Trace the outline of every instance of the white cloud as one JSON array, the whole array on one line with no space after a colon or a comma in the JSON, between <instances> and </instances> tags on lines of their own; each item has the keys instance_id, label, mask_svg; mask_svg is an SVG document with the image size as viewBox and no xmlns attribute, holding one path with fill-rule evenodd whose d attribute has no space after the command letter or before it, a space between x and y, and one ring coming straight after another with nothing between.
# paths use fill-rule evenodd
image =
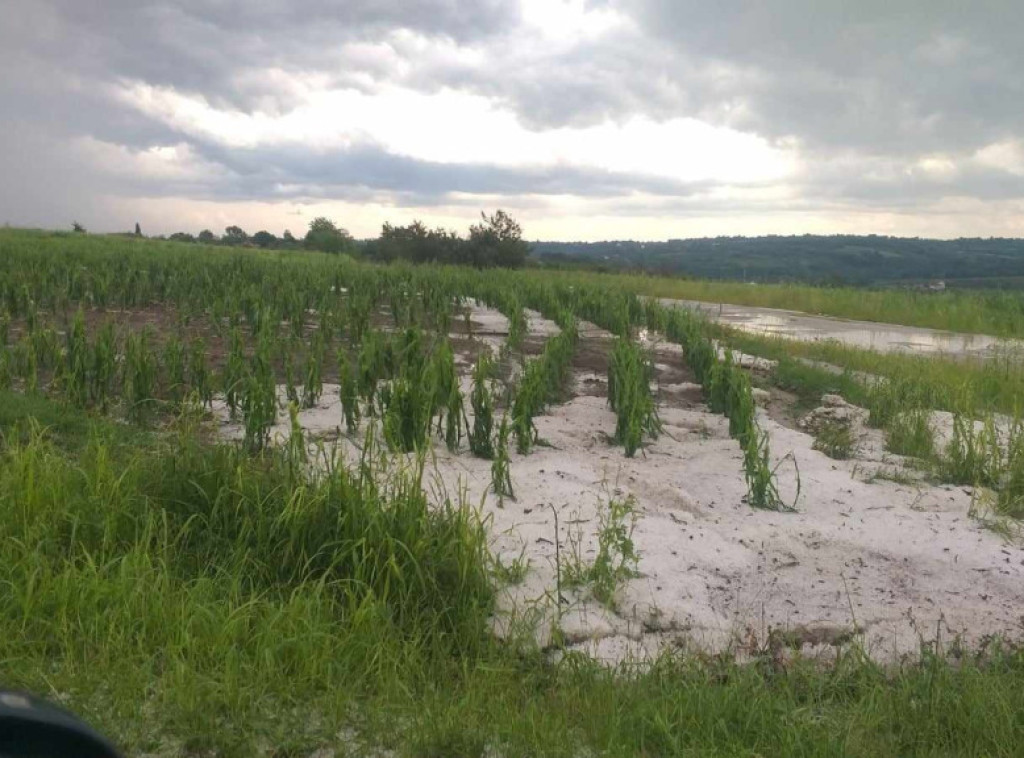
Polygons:
<instances>
[{"instance_id":1,"label":"white cloud","mask_svg":"<svg viewBox=\"0 0 1024 758\"><path fill-rule=\"evenodd\" d=\"M207 180L213 175L223 172L223 168L204 160L186 143L153 146L145 149L136 150L90 137L82 137L71 140L70 147L85 161L111 175L127 178L144 177L148 180L179 181L194 180Z\"/></svg>"},{"instance_id":2,"label":"white cloud","mask_svg":"<svg viewBox=\"0 0 1024 758\"><path fill-rule=\"evenodd\" d=\"M622 28L629 23L629 18L617 10L607 7L588 7L586 0L521 0L521 12L523 20L537 33L550 40L562 43L577 42L584 39L592 39L617 28Z\"/></svg>"},{"instance_id":3,"label":"white cloud","mask_svg":"<svg viewBox=\"0 0 1024 758\"><path fill-rule=\"evenodd\" d=\"M311 93L304 104L283 115L219 109L200 98L137 82L125 85L117 91L120 100L190 135L211 139L229 147L251 148L264 145L305 145L324 150L371 143L395 154L438 163L470 163L509 167L568 166L661 177L682 181L712 180L733 183L774 182L795 172L796 158L793 147L774 147L761 138L688 117L658 121L642 116L582 128L564 127L535 132L522 125L513 112L489 98L448 89L429 94L390 86L372 94L348 88Z\"/></svg>"},{"instance_id":4,"label":"white cloud","mask_svg":"<svg viewBox=\"0 0 1024 758\"><path fill-rule=\"evenodd\" d=\"M986 146L978 151L974 156L976 161L983 166L1008 172L1017 175L1024 176L1024 140L1017 139L998 142Z\"/></svg>"},{"instance_id":5,"label":"white cloud","mask_svg":"<svg viewBox=\"0 0 1024 758\"><path fill-rule=\"evenodd\" d=\"M915 168L926 177L930 179L942 182L949 182L954 180L958 173L958 168L956 162L949 157L948 156L929 156L918 160Z\"/></svg>"}]
</instances>

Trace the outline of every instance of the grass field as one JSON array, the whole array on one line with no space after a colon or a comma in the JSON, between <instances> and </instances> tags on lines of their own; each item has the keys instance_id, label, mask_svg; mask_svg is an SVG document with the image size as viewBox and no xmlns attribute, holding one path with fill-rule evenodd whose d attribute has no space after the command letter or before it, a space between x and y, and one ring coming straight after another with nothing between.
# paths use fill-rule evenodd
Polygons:
<instances>
[{"instance_id":1,"label":"grass field","mask_svg":"<svg viewBox=\"0 0 1024 758\"><path fill-rule=\"evenodd\" d=\"M974 413L997 412L1012 415L1019 413L1024 399L1024 374L1018 359L1009 358L966 359L896 353L882 353L833 342L807 342L758 336L736 330L718 329L717 333L729 344L742 351L772 359L792 360L797 359L828 364L851 372L883 377L918 386L934 408L953 411L966 407Z\"/></svg>"},{"instance_id":2,"label":"grass field","mask_svg":"<svg viewBox=\"0 0 1024 758\"><path fill-rule=\"evenodd\" d=\"M827 389L880 413L893 404L851 374L837 376L796 361L800 356L886 377L892 386L920 388L921 405L976 415L1012 411L1020 395L1020 377L1008 367L884 356L819 344L805 347L724 333L685 311L663 308L633 278L373 265L318 254L264 253L86 236L0 231L0 679L2 684L37 691L86 716L133 756L1016 755L1024 737L1024 660L1008 629L978 643L921 632L920 644L897 659L879 661L849 635L803 656L789 629L775 625L713 651L678 642L643 660L599 661L557 624L579 607L618 623L637 592L666 579L648 560L665 528L643 526L667 489L649 493L640 474L574 539L571 523L546 547L557 558L537 610L556 628L539 637L525 619L497 636L494 620L512 585L542 577L535 552L512 568L494 523L503 518L537 517L525 492L552 489L564 435L554 423L590 408L603 430L583 436L593 456L650 473L663 459L682 471L686 460L666 451L723 452L696 464L725 482L714 516L775 524L793 503L778 465L780 444L790 434L757 411L749 373L715 348L717 337L746 351L781 359L776 378L801 393L808 405ZM815 546L799 556L815 577L828 577L822 596L841 595L849 568L827 556L815 574ZM452 465L480 474L474 491L452 486L444 494L427 485L432 467ZM694 573L701 547L680 535L667 577ZM877 495L910 519L919 502L883 484ZM999 481L990 484L1013 493L1023 457L1000 459ZM816 489L833 461L802 451ZM969 533L1002 566L999 537L985 531ZM806 513L837 507L812 488ZM303 425L330 412L330 433L316 435ZM848 587L834 613L867 598ZM666 514L665 523L698 518L698 507ZM727 570L730 559L709 549L711 568ZM483 316L508 324L490 333ZM570 481L568 492L598 491Z\"/></svg>"},{"instance_id":3,"label":"grass field","mask_svg":"<svg viewBox=\"0 0 1024 758\"><path fill-rule=\"evenodd\" d=\"M1016 291L972 290L953 290L937 293L913 289L870 289L846 287L821 287L799 284L745 284L738 282L698 280L642 275L545 272L550 276L577 277L589 282L613 282L639 294L655 297L777 308L835 317L1016 338L1024 337L1024 295Z\"/></svg>"}]
</instances>

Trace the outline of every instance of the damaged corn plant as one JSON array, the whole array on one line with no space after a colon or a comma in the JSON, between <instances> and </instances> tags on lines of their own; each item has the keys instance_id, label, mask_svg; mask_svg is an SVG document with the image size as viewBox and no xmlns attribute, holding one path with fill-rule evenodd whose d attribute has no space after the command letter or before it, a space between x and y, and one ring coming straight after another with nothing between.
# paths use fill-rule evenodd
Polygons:
<instances>
[{"instance_id":1,"label":"damaged corn plant","mask_svg":"<svg viewBox=\"0 0 1024 758\"><path fill-rule=\"evenodd\" d=\"M608 375L608 404L616 414L615 441L624 446L626 457L632 457L642 447L644 440L656 438L661 430L655 399L651 389L653 378L653 366L650 358L641 346L634 342L620 337L616 338L610 356Z\"/></svg>"}]
</instances>

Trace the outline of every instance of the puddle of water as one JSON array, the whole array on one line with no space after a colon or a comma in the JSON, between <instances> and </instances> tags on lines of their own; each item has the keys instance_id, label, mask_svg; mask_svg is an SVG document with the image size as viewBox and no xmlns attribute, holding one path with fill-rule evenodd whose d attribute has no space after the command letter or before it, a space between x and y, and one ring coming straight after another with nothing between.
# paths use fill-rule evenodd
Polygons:
<instances>
[{"instance_id":1,"label":"puddle of water","mask_svg":"<svg viewBox=\"0 0 1024 758\"><path fill-rule=\"evenodd\" d=\"M851 346L885 352L900 352L971 357L1024 356L1024 341L1000 339L985 335L957 333L924 328L831 318L793 311L732 305L668 300L668 304L679 304L698 309L718 321L752 333L808 341L837 341Z\"/></svg>"}]
</instances>

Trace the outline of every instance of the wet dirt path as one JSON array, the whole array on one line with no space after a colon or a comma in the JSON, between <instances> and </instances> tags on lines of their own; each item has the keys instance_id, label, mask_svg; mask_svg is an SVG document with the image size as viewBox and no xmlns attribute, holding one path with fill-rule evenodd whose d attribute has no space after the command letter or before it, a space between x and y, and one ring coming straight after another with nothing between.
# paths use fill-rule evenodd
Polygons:
<instances>
[{"instance_id":1,"label":"wet dirt path","mask_svg":"<svg viewBox=\"0 0 1024 758\"><path fill-rule=\"evenodd\" d=\"M1024 358L1024 341L1001 339L985 335L950 332L919 327L863 321L849 320L781 309L669 299L662 299L664 305L696 309L718 322L755 334L806 341L834 340L853 347L875 350L881 352L898 352L966 358L992 358L1010 355Z\"/></svg>"}]
</instances>

